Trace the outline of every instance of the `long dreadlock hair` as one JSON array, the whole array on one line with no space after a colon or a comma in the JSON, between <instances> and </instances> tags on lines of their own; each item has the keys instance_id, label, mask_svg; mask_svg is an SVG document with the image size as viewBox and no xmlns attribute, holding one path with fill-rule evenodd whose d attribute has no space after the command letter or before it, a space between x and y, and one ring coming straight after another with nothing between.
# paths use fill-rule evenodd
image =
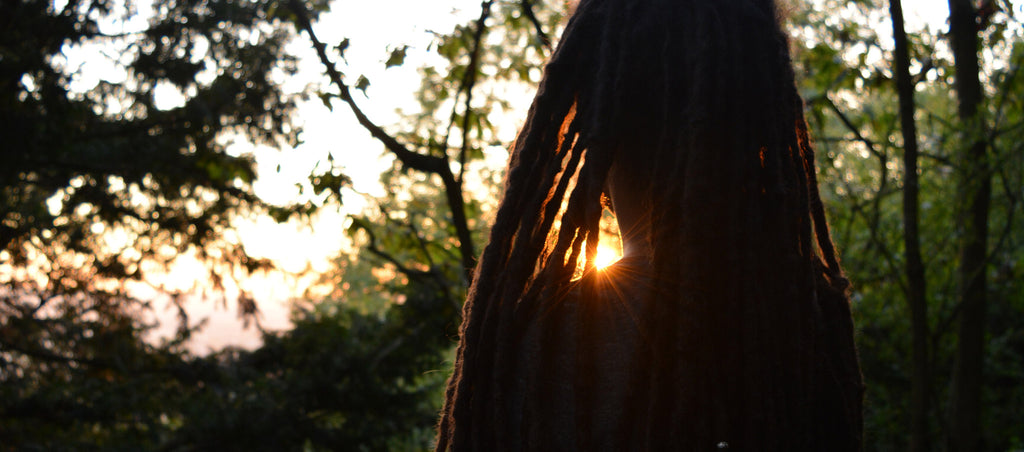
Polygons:
<instances>
[{"instance_id":1,"label":"long dreadlock hair","mask_svg":"<svg viewBox=\"0 0 1024 452\"><path fill-rule=\"evenodd\" d=\"M844 279L829 233L815 175L814 159L785 37L773 0L581 0L549 64L512 153L502 202L465 304L460 343L439 426L437 450L601 449L711 449L725 446L742 450L858 450L862 388ZM587 325L589 302L602 297L601 278L593 277L604 191L610 166L644 167L636 186L649 210L649 284L633 298L651 300L637 327L643 337L618 381L628 395L617 405L600 404L605 395L593 371L619 333ZM587 262L583 280L572 279L581 253ZM546 321L559 312L576 320L555 325Z\"/></svg>"}]
</instances>

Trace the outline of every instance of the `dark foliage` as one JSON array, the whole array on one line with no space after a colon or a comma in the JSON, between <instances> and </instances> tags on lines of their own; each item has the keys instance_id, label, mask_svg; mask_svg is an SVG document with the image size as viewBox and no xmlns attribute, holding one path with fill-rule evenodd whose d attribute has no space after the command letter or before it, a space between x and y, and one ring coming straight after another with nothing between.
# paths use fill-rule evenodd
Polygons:
<instances>
[{"instance_id":1,"label":"dark foliage","mask_svg":"<svg viewBox=\"0 0 1024 452\"><path fill-rule=\"evenodd\" d=\"M205 360L218 372L193 385L183 403L177 401L176 426L167 429L171 437L165 448L172 450L371 450L424 449L436 417L436 397L446 375L433 371L449 344L445 330L454 310L436 290L413 284L404 304L388 309L383 315L361 314L350 308L300 312L293 329L281 334L264 336L264 346L252 352L224 352Z\"/></svg>"},{"instance_id":2,"label":"dark foliage","mask_svg":"<svg viewBox=\"0 0 1024 452\"><path fill-rule=\"evenodd\" d=\"M439 393L446 374L433 371L449 345L446 327L455 310L435 289L413 285L405 303L380 315L359 313L353 308L311 310L298 313L293 329L279 334L266 334L263 346L253 351L227 350L204 357L193 357L173 347L148 346L131 319L94 329L95 335L49 334L49 350L5 350L0 389L0 450L25 451L74 450L156 450L179 451L208 450L423 450L431 439ZM29 333L30 328L15 323L24 319L12 318L5 332ZM91 322L80 321L61 323L88 331ZM54 350L66 351L68 357L55 354ZM33 366L22 365L31 358Z\"/></svg>"},{"instance_id":3,"label":"dark foliage","mask_svg":"<svg viewBox=\"0 0 1024 452\"><path fill-rule=\"evenodd\" d=\"M231 211L260 205L250 190L255 171L250 157L228 154L226 131L260 143L295 145L297 130L290 125L293 98L283 93L273 71L294 72L294 60L281 52L291 34L278 18L268 15L268 3L223 1L206 3L176 2L158 4L148 27L111 36L105 29L142 20L119 2L69 1L59 12L50 1L17 1L3 3L0 72L0 133L4 138L0 190L3 194L0 247L14 264L25 265L43 254L58 271L69 265L56 256L79 252L87 262L77 269L115 278L141 278L141 260L160 260L167 247L180 253L197 246L201 252L219 236ZM115 68L89 87L67 57L74 52L106 60ZM128 235L130 252L114 252L97 241L97 231L119 229ZM158 90L181 94L180 106L158 106ZM248 266L243 252L234 249L222 257Z\"/></svg>"}]
</instances>

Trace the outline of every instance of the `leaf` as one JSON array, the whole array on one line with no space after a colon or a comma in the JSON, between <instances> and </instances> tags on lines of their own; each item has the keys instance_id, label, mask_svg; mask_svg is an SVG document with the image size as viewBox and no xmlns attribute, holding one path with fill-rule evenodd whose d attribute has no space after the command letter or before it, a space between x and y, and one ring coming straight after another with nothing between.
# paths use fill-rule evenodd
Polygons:
<instances>
[{"instance_id":1,"label":"leaf","mask_svg":"<svg viewBox=\"0 0 1024 452\"><path fill-rule=\"evenodd\" d=\"M364 75L360 75L354 87L359 90L366 96L366 89L370 86L370 82Z\"/></svg>"},{"instance_id":2,"label":"leaf","mask_svg":"<svg viewBox=\"0 0 1024 452\"><path fill-rule=\"evenodd\" d=\"M291 209L272 206L273 207L269 208L267 213L278 223L283 223L287 221L295 212L295 211Z\"/></svg>"},{"instance_id":3,"label":"leaf","mask_svg":"<svg viewBox=\"0 0 1024 452\"><path fill-rule=\"evenodd\" d=\"M385 64L387 69L395 66L399 66L403 64L406 57L407 51L409 46L401 46L403 47L392 50L391 54Z\"/></svg>"},{"instance_id":4,"label":"leaf","mask_svg":"<svg viewBox=\"0 0 1024 452\"><path fill-rule=\"evenodd\" d=\"M334 96L329 93L323 93L323 92L318 94L318 96L321 100L324 105L328 110L333 112L333 107L330 99Z\"/></svg>"},{"instance_id":5,"label":"leaf","mask_svg":"<svg viewBox=\"0 0 1024 452\"><path fill-rule=\"evenodd\" d=\"M325 191L330 191L340 197L341 189L346 186L351 185L351 179L347 176L343 174L326 173L321 175L311 177L310 181L315 195L319 195Z\"/></svg>"},{"instance_id":6,"label":"leaf","mask_svg":"<svg viewBox=\"0 0 1024 452\"><path fill-rule=\"evenodd\" d=\"M343 60L345 59L345 52L350 45L350 38L345 38L335 47Z\"/></svg>"}]
</instances>

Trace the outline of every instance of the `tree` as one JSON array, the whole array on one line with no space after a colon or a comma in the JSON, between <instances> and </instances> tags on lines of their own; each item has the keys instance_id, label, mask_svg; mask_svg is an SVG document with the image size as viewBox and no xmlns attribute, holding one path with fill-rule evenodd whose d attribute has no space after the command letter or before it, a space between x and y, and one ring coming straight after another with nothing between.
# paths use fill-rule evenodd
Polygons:
<instances>
[{"instance_id":1,"label":"tree","mask_svg":"<svg viewBox=\"0 0 1024 452\"><path fill-rule=\"evenodd\" d=\"M899 112L904 149L903 164L903 233L905 254L906 298L909 309L912 332L911 429L910 451L924 451L930 449L928 426L930 379L929 375L927 306L925 270L920 251L919 216L918 149L916 122L915 118L914 83L910 73L910 59L902 9L901 0L889 0L889 10L893 28L894 46L893 60L899 100Z\"/></svg>"},{"instance_id":2,"label":"tree","mask_svg":"<svg viewBox=\"0 0 1024 452\"><path fill-rule=\"evenodd\" d=\"M4 212L5 262L10 257L12 289L4 294L2 369L4 402L0 407L0 431L10 447L61 449L100 447L174 450L230 444L277 448L426 447L440 399L430 402L445 374L433 373L447 348L465 278L473 257L471 232L479 235L486 222L473 217L478 201L466 196L462 225L447 224L433 211L414 207L446 206L460 196L485 148L497 142L484 110L503 103L495 93L472 95L477 76L497 67L504 78L528 77L540 58L523 56L546 45L544 39L524 51L504 52L499 44L484 48L483 27L464 26L437 38L436 51L452 62L446 73L425 70L425 82L447 86L443 93L424 88L425 114L415 119L412 131L378 135L386 144L409 140L411 150L437 153L441 129L436 125L447 96L461 97L450 115L452 147L462 168L440 173L455 192L397 203L398 191L417 180L395 170L393 197L380 203L402 215L367 216L349 228L366 246L360 269L393 265L395 278L371 284L374 308L355 299L355 291L338 290L340 301L297 311L295 330L266 338L264 346L255 352L225 351L201 359L182 352L188 328L173 341L156 347L141 339L147 328L136 315L147 306L123 288L122 281L137 280L171 262L173 255L192 252L207 261L215 278L261 268L267 263L250 259L230 236L230 218L240 213L265 212L280 218L309 211L307 206L270 207L252 195L253 160L225 152L231 135L279 146L293 146L299 131L289 120L295 97L281 91L280 81L294 70L294 61L282 48L294 34L291 21L308 26L324 8L322 4L228 2L173 4L156 11L149 26L120 34L104 28L118 16L126 24L136 14L101 2L71 4L57 12L47 4L5 5L5 46L31 37L58 43L48 46L26 41L19 51L38 62L35 71L8 66L6 86L24 88L8 97L3 118L14 120L5 137L21 126L48 127L7 148L18 164L6 169L4 190L25 196L11 199ZM124 80L105 81L81 92L72 89L74 76L51 64L64 42L71 46L119 46ZM518 40L541 25L529 2L495 6ZM312 175L313 188L336 195L347 179L334 173ZM183 97L169 108L157 93L169 88ZM110 250L110 235L127 234L123 248ZM30 266L52 269L37 285ZM52 36L42 24L61 24ZM49 416L54 409L65 409L69 416ZM471 44L480 50L467 62ZM436 155L416 161L440 162ZM433 192L430 180L417 182ZM105 108L121 102L122 111ZM358 280L353 270L345 282ZM271 425L279 434L265 435ZM72 105L60 111L50 105Z\"/></svg>"},{"instance_id":3,"label":"tree","mask_svg":"<svg viewBox=\"0 0 1024 452\"><path fill-rule=\"evenodd\" d=\"M960 249L959 280L960 278L958 342L950 391L950 415L949 447L950 451L971 451L980 449L981 390L983 385L987 301L988 235L992 187L990 161L986 139L988 125L979 109L984 99L979 74L979 15L972 4L965 0L949 0L951 45L955 62L955 78L961 134L966 150L961 153L958 186L958 203L962 209L958 228L962 233Z\"/></svg>"},{"instance_id":4,"label":"tree","mask_svg":"<svg viewBox=\"0 0 1024 452\"><path fill-rule=\"evenodd\" d=\"M180 255L192 253L212 266L216 278L230 277L233 269L251 271L266 267L267 262L249 257L228 231L233 214L276 210L253 195L254 162L251 157L226 151L231 141L244 140L289 147L297 142L298 129L291 123L295 95L281 91L280 79L295 71L295 60L282 50L294 32L287 25L288 16L274 13L273 3L220 1L199 6L182 3L160 5L144 28L133 25L145 20L131 4L120 8L115 1L70 1L57 11L52 3L31 1L4 3L3 59L0 74L5 162L0 178L3 203L0 249L11 270L3 276L18 292L36 296L37 310L62 295L114 290L103 282L143 279L146 272L158 271ZM90 85L72 65L73 54L108 59L113 69Z\"/></svg>"},{"instance_id":5,"label":"tree","mask_svg":"<svg viewBox=\"0 0 1024 452\"><path fill-rule=\"evenodd\" d=\"M231 219L242 213L294 211L294 206L268 206L252 193L253 158L228 151L231 141L244 140L284 147L295 145L299 130L291 122L296 95L282 91L281 79L295 71L295 59L283 51L294 33L288 13L273 2L224 1L162 3L144 14L145 5L104 0L56 2L26 0L0 4L0 135L4 140L0 185L0 377L5 391L0 408L0 433L7 447L41 448L92 447L110 443L147 449L161 425L158 395L173 390L177 366L184 361L182 343L191 331L183 319L179 337L158 347L145 342L141 313L149 306L129 289L129 283L166 269L178 256L191 254L207 264L216 287L227 277L268 267L268 262L250 257L230 233ZM76 67L78 58L102 62L109 70L98 77ZM240 298L240 311L251 316L256 308L249 297ZM322 12L325 3L317 2L310 9ZM153 397L136 397L124 387Z\"/></svg>"},{"instance_id":6,"label":"tree","mask_svg":"<svg viewBox=\"0 0 1024 452\"><path fill-rule=\"evenodd\" d=\"M352 217L349 235L362 247L358 254L359 265L379 266L386 269L385 284L424 284L436 288L450 306L461 306L475 261L477 245L485 235L501 175L500 169L487 168L483 162L487 154L505 155L509 138L501 139L499 127L489 117L513 108L513 103L504 96L510 86L517 89L537 82L544 57L552 49L549 33L556 28L565 9L550 2L511 1L482 3L479 18L446 34L437 34L430 46L442 59L445 65L419 68L423 84L417 95L421 111L411 115L402 125L386 128L377 124L360 109L337 59L343 57L348 40L334 47L320 41L311 22L305 22L301 4L291 3L331 82L319 95L330 107L342 102L354 115L356 120L395 157L395 167L381 176L387 194L381 199L371 200L371 209ZM388 67L403 65L405 45L397 45L386 63ZM335 299L345 299L353 293L336 290ZM450 319L452 329L458 324L457 316ZM356 84L370 84L364 76ZM343 284L342 275L334 280Z\"/></svg>"},{"instance_id":7,"label":"tree","mask_svg":"<svg viewBox=\"0 0 1024 452\"><path fill-rule=\"evenodd\" d=\"M878 39L878 18L898 18L879 14L872 2L825 2L798 22L796 42L808 45L798 56L808 75L803 84L822 156L821 179L831 193L832 221L854 289L854 315L861 330L858 342L868 388L866 405L867 443L879 449L907 449L908 432L887 426L915 424L915 437L921 435L920 413L924 404L926 435L941 438L957 415L949 397L956 349L972 341L953 327L963 320L958 288L963 260L957 244L965 232L959 225L960 213L972 210L950 181L959 179L976 161L960 151L979 137L989 145L986 158L992 183L989 229L991 237L984 253L987 273L991 314L984 316L985 342L997 350L975 351L987 367L978 384L980 422L974 431L982 439L977 448L1000 450L1021 444L1007 414L1020 399L1018 369L1020 342L1012 326L1022 318L1019 285L1006 278L1016 274L1022 252L1017 216L1021 158L1020 129L1021 124L1020 95L1021 24L1016 16L1020 4L993 1L970 25L985 49L974 72L990 97L977 106L988 125L976 128L959 119L958 104L952 96L956 63L941 30L906 30L914 110L909 114L897 114L899 60L888 40ZM906 202L916 172L920 218L918 229L927 294L925 322L913 320L907 329L907 316L891 302L911 295L914 275L903 272L912 262L911 228L899 226L907 216L894 195L902 191ZM899 164L908 160L912 137L916 135L919 146L917 172ZM920 365L928 364L927 378L931 383L921 404ZM899 124L914 117L917 134ZM919 336L926 329L926 351L921 354ZM985 130L968 140L962 133Z\"/></svg>"},{"instance_id":8,"label":"tree","mask_svg":"<svg viewBox=\"0 0 1024 452\"><path fill-rule=\"evenodd\" d=\"M282 48L291 36L285 22L264 3L217 2L200 7L183 4L166 4L154 11L148 27L130 29L142 19L131 4L122 11L112 2L70 1L59 12L48 2L5 3L4 61L2 74L4 135L8 140L2 177L5 205L0 245L10 261L22 267L49 256L49 271L68 272L69 263L52 257L63 252L92 255L73 267L102 276L140 278L144 261L168 262L168 249L178 253L207 246L222 235L229 214L265 206L250 192L254 171L252 157L228 154L229 136L280 146L295 145L298 131L290 122L295 96L280 91L280 78L295 71L295 61ZM113 69L89 87L68 55L82 54L104 59L98 48L119 54L110 56ZM123 253L100 239L108 229L126 235ZM236 247L225 243L222 261L245 257ZM113 33L117 23L129 31Z\"/></svg>"},{"instance_id":9,"label":"tree","mask_svg":"<svg viewBox=\"0 0 1024 452\"><path fill-rule=\"evenodd\" d=\"M378 313L360 313L355 307L328 303L306 307L296 314L292 330L277 334L265 334L263 345L254 351L225 350L192 363L194 368L203 369L197 384L188 385L167 412L174 427L162 429L167 439L159 445L166 450L424 450L432 436L438 396L445 374L433 371L447 346L445 322L452 316L450 307L429 288L409 284L404 305Z\"/></svg>"}]
</instances>

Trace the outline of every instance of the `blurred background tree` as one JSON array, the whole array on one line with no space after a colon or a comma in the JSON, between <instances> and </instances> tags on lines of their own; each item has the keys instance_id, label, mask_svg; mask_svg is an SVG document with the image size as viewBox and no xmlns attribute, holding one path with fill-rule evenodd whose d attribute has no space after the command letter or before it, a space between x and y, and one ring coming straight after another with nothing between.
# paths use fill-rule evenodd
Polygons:
<instances>
[{"instance_id":1,"label":"blurred background tree","mask_svg":"<svg viewBox=\"0 0 1024 452\"><path fill-rule=\"evenodd\" d=\"M150 448L166 436L168 414L188 371L182 345L192 333L183 308L178 336L160 346L142 340L148 327L142 321L151 301L139 299L125 286L128 281L148 282L148 275L165 271L181 255L192 255L207 266L212 286L222 288L223 280L270 267L270 262L250 256L230 229L235 216L274 213L282 208L267 205L252 193L255 165L251 156L233 154L227 149L233 141L244 140L280 147L295 146L300 131L292 122L296 96L282 92L281 85L296 69L296 60L283 50L295 34L288 15L276 13L273 2L237 1L136 3L98 0L28 1L3 2L0 9L0 134L3 138L3 164L0 168L0 254L3 268L0 295L0 435L4 449L68 450L79 447ZM257 311L251 296L238 299L239 312L251 318ZM81 68L107 67L102 75ZM326 9L323 2L310 5L313 12Z\"/></svg>"},{"instance_id":2,"label":"blurred background tree","mask_svg":"<svg viewBox=\"0 0 1024 452\"><path fill-rule=\"evenodd\" d=\"M1022 81L1019 71L1024 53L1020 3L1007 1L957 2L945 26L906 31L910 93L905 93L916 129L909 138L901 127L900 106L889 1L822 2L811 8L796 8L794 28L798 69L818 144L819 168L833 227L854 287L854 311L860 333L858 342L867 385L867 450L1019 450L1024 444L1013 413L1023 406L1021 353L1024 349L1020 327L1024 322L1024 292L1018 282L1024 252L1018 212L1024 172ZM973 102L977 111L964 114L962 79L972 78L979 84ZM922 275L914 276L906 244L920 243ZM904 227L907 214L919 215L917 228ZM904 154L910 137L916 140L917 155ZM974 438L955 439L964 430L973 432ZM979 216L979 203L988 204L986 216ZM969 43L957 49L957 33ZM916 296L923 302L915 309L910 303ZM959 31L945 28L952 23L961 23ZM908 175L908 160L918 167ZM976 65L962 64L973 55Z\"/></svg>"},{"instance_id":3,"label":"blurred background tree","mask_svg":"<svg viewBox=\"0 0 1024 452\"><path fill-rule=\"evenodd\" d=\"M323 2L211 0L154 5L96 1L17 1L0 4L0 108L4 163L0 170L0 432L0 450L423 450L429 448L459 322L460 306L497 199L507 150L567 11L567 1L484 0L475 19L434 36L425 44L437 62L417 69L422 81L415 108L395 124L377 124L358 104L374 100L369 77L346 74L348 39L323 43L315 31L318 18L336 4ZM976 113L963 115L958 78L968 75L945 27L906 27L906 50L918 155L905 154L893 26L890 2L820 0L789 5L795 62L818 148L820 181L851 281L860 352L867 383L867 450L1024 450L1017 414L1024 406L1024 290L1018 282L1024 265L1024 241L1017 214L1024 187L1024 80L1019 71L1024 55L1021 2L988 0L952 11L973 26L980 90ZM237 139L289 150L301 137L294 106L306 96L349 111L395 161L380 177L385 193L351 214L346 232L353 245L319 280L326 292L294 303L291 330L264 334L262 346L252 350L228 349L197 357L185 348L193 331L187 320L169 341L146 339L151 300L139 299L125 284L165 270L180 255L193 255L204 263L212 283L271 268L271 262L248 255L232 228L232 219L264 215L307 220L320 203L269 205L254 194L255 159L228 149ZM328 155L307 181L322 202L338 204L346 187L345 162ZM288 43L314 48L324 82L298 94L281 88L298 67ZM106 53L119 75L87 84L72 55ZM986 220L969 227L960 220L975 211L981 180L990 180ZM406 71L409 43L394 43L382 63ZM980 258L965 264L963 250L980 229L987 235ZM987 302L971 304L965 281L980 276ZM962 439L952 433L973 411L976 438ZM915 239L921 249L920 280L907 271ZM237 303L243 315L256 313L254 298L243 293ZM963 348L966 336L981 337L981 347ZM904 220L918 211L917 232ZM924 309L911 312L915 292Z\"/></svg>"}]
</instances>

